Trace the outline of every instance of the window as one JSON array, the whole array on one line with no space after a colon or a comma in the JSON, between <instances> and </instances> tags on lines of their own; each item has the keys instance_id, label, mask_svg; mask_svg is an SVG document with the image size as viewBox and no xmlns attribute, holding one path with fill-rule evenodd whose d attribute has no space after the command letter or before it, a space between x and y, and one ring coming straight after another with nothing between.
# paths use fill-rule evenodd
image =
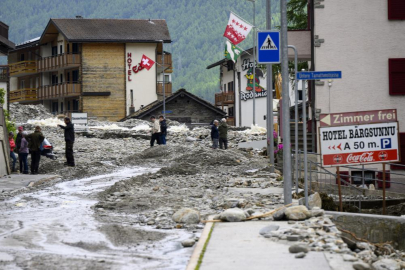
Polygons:
<instances>
[{"instance_id":1,"label":"window","mask_svg":"<svg viewBox=\"0 0 405 270\"><path fill-rule=\"evenodd\" d=\"M397 163L401 165L403 166L399 166L391 165L391 170L405 170L405 136L405 132L401 133L399 133L399 142L400 152L401 162Z\"/></svg>"},{"instance_id":2,"label":"window","mask_svg":"<svg viewBox=\"0 0 405 270\"><path fill-rule=\"evenodd\" d=\"M25 82L26 81L22 80L20 82L20 89L24 89L25 87Z\"/></svg>"},{"instance_id":3,"label":"window","mask_svg":"<svg viewBox=\"0 0 405 270\"><path fill-rule=\"evenodd\" d=\"M70 101L68 101L67 104L67 110L70 111Z\"/></svg>"},{"instance_id":4,"label":"window","mask_svg":"<svg viewBox=\"0 0 405 270\"><path fill-rule=\"evenodd\" d=\"M68 73L65 75L67 75L66 80L68 82L70 82L70 72L66 72Z\"/></svg>"},{"instance_id":5,"label":"window","mask_svg":"<svg viewBox=\"0 0 405 270\"><path fill-rule=\"evenodd\" d=\"M403 0L388 0L388 19L391 20L405 20L405 1Z\"/></svg>"},{"instance_id":6,"label":"window","mask_svg":"<svg viewBox=\"0 0 405 270\"><path fill-rule=\"evenodd\" d=\"M56 56L57 54L57 46L53 46L52 49L52 56Z\"/></svg>"},{"instance_id":7,"label":"window","mask_svg":"<svg viewBox=\"0 0 405 270\"><path fill-rule=\"evenodd\" d=\"M73 83L77 83L79 80L79 70L73 70L72 73L72 77Z\"/></svg>"},{"instance_id":8,"label":"window","mask_svg":"<svg viewBox=\"0 0 405 270\"><path fill-rule=\"evenodd\" d=\"M229 82L228 85L228 92L233 92L234 91L233 86L234 86L234 82L232 81L233 82Z\"/></svg>"},{"instance_id":9,"label":"window","mask_svg":"<svg viewBox=\"0 0 405 270\"><path fill-rule=\"evenodd\" d=\"M303 100L303 97L302 90L298 90L298 100L301 101Z\"/></svg>"},{"instance_id":10,"label":"window","mask_svg":"<svg viewBox=\"0 0 405 270\"><path fill-rule=\"evenodd\" d=\"M52 112L53 114L57 114L58 112L58 102L52 102Z\"/></svg>"},{"instance_id":11,"label":"window","mask_svg":"<svg viewBox=\"0 0 405 270\"><path fill-rule=\"evenodd\" d=\"M79 53L79 47L78 43L72 43L72 53L75 54Z\"/></svg>"},{"instance_id":12,"label":"window","mask_svg":"<svg viewBox=\"0 0 405 270\"><path fill-rule=\"evenodd\" d=\"M63 81L63 74L60 74L60 83L64 82Z\"/></svg>"},{"instance_id":13,"label":"window","mask_svg":"<svg viewBox=\"0 0 405 270\"><path fill-rule=\"evenodd\" d=\"M170 82L170 75L165 75L164 81L166 82Z\"/></svg>"},{"instance_id":14,"label":"window","mask_svg":"<svg viewBox=\"0 0 405 270\"><path fill-rule=\"evenodd\" d=\"M61 103L61 112L65 111L64 110L64 105L62 101Z\"/></svg>"},{"instance_id":15,"label":"window","mask_svg":"<svg viewBox=\"0 0 405 270\"><path fill-rule=\"evenodd\" d=\"M25 61L25 56L26 55L22 54L20 56L20 61Z\"/></svg>"},{"instance_id":16,"label":"window","mask_svg":"<svg viewBox=\"0 0 405 270\"><path fill-rule=\"evenodd\" d=\"M79 100L73 100L73 111L79 111Z\"/></svg>"},{"instance_id":17,"label":"window","mask_svg":"<svg viewBox=\"0 0 405 270\"><path fill-rule=\"evenodd\" d=\"M233 117L234 115L234 107L229 107L228 112L228 116Z\"/></svg>"},{"instance_id":18,"label":"window","mask_svg":"<svg viewBox=\"0 0 405 270\"><path fill-rule=\"evenodd\" d=\"M58 76L53 74L52 76L52 80L50 81L52 81L52 85L57 85L58 83Z\"/></svg>"},{"instance_id":19,"label":"window","mask_svg":"<svg viewBox=\"0 0 405 270\"><path fill-rule=\"evenodd\" d=\"M60 54L63 54L63 47L64 46L60 45Z\"/></svg>"},{"instance_id":20,"label":"window","mask_svg":"<svg viewBox=\"0 0 405 270\"><path fill-rule=\"evenodd\" d=\"M389 59L389 94L392 95L405 95L405 58L400 58L396 59Z\"/></svg>"},{"instance_id":21,"label":"window","mask_svg":"<svg viewBox=\"0 0 405 270\"><path fill-rule=\"evenodd\" d=\"M226 92L226 84L224 84L223 91L224 92Z\"/></svg>"}]
</instances>

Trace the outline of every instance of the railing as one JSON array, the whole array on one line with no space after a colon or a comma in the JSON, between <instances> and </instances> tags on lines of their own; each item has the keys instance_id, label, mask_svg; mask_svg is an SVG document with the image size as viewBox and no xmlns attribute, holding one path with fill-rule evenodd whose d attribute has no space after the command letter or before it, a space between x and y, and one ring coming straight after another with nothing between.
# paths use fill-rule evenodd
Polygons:
<instances>
[{"instance_id":1,"label":"railing","mask_svg":"<svg viewBox=\"0 0 405 270\"><path fill-rule=\"evenodd\" d=\"M220 93L216 93L215 96L215 103L216 105L229 104L234 104L235 100L234 97L235 93L233 92L222 92Z\"/></svg>"},{"instance_id":2,"label":"railing","mask_svg":"<svg viewBox=\"0 0 405 270\"><path fill-rule=\"evenodd\" d=\"M61 97L78 96L80 95L81 91L81 84L77 83L62 83L62 84L43 86L39 87L38 90L38 99L40 100L57 98Z\"/></svg>"},{"instance_id":3,"label":"railing","mask_svg":"<svg viewBox=\"0 0 405 270\"><path fill-rule=\"evenodd\" d=\"M226 120L227 124L231 126L235 126L235 118L233 117L228 117Z\"/></svg>"},{"instance_id":4,"label":"railing","mask_svg":"<svg viewBox=\"0 0 405 270\"><path fill-rule=\"evenodd\" d=\"M165 54L164 57L164 61L165 73L171 73L173 72L172 61L172 55L170 54ZM162 67L163 63L162 58L162 54L158 54L157 57L157 61L158 65L157 66L159 71L164 69Z\"/></svg>"},{"instance_id":5,"label":"railing","mask_svg":"<svg viewBox=\"0 0 405 270\"><path fill-rule=\"evenodd\" d=\"M6 66L2 65L1 67L0 65L0 81L8 81L9 74L9 70L8 66Z\"/></svg>"},{"instance_id":6,"label":"railing","mask_svg":"<svg viewBox=\"0 0 405 270\"><path fill-rule=\"evenodd\" d=\"M37 71L37 61L20 61L22 62L18 62L10 64L9 63L9 68L10 76L26 75L34 73L38 72Z\"/></svg>"},{"instance_id":7,"label":"railing","mask_svg":"<svg viewBox=\"0 0 405 270\"><path fill-rule=\"evenodd\" d=\"M172 83L170 82L166 82L165 85L165 95L171 95L172 93ZM157 82L157 94L159 95L163 95L163 82Z\"/></svg>"},{"instance_id":8,"label":"railing","mask_svg":"<svg viewBox=\"0 0 405 270\"><path fill-rule=\"evenodd\" d=\"M79 54L74 54L70 53L68 54L61 54L53 56L45 57L39 60L37 64L37 69L42 72L45 71L51 71L60 68L78 66L81 64L81 55Z\"/></svg>"},{"instance_id":9,"label":"railing","mask_svg":"<svg viewBox=\"0 0 405 270\"><path fill-rule=\"evenodd\" d=\"M13 90L15 91L10 91L9 98L10 96L10 101L11 103L16 102L22 102L37 101L37 89L35 88L23 88L25 89Z\"/></svg>"}]
</instances>

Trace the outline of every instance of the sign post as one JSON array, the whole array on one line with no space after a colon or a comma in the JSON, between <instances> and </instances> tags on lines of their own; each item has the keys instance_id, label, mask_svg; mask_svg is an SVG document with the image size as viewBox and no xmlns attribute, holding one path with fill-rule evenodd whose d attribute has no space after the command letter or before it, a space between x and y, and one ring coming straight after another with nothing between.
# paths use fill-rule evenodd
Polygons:
<instances>
[{"instance_id":1,"label":"sign post","mask_svg":"<svg viewBox=\"0 0 405 270\"><path fill-rule=\"evenodd\" d=\"M338 185L339 204L339 211L342 212L343 212L342 194L341 191L341 184L340 169L338 165L336 169L336 170Z\"/></svg>"},{"instance_id":2,"label":"sign post","mask_svg":"<svg viewBox=\"0 0 405 270\"><path fill-rule=\"evenodd\" d=\"M383 215L386 215L386 172L385 163L383 163Z\"/></svg>"}]
</instances>

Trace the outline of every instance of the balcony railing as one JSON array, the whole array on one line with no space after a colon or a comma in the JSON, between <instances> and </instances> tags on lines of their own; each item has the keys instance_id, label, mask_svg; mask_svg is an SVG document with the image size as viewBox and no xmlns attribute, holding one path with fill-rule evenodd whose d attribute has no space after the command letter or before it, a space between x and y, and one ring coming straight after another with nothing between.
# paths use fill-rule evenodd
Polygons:
<instances>
[{"instance_id":1,"label":"balcony railing","mask_svg":"<svg viewBox=\"0 0 405 270\"><path fill-rule=\"evenodd\" d=\"M12 91L10 91L10 95L9 93L11 103L16 102L24 102L37 101L37 89L35 88L23 88L25 89L20 89Z\"/></svg>"},{"instance_id":2,"label":"balcony railing","mask_svg":"<svg viewBox=\"0 0 405 270\"><path fill-rule=\"evenodd\" d=\"M233 117L228 117L226 120L227 124L231 126L235 126L235 118Z\"/></svg>"},{"instance_id":3,"label":"balcony railing","mask_svg":"<svg viewBox=\"0 0 405 270\"><path fill-rule=\"evenodd\" d=\"M37 61L20 61L22 62L18 62L10 64L9 63L9 68L10 76L15 76L15 77L28 75L33 74L37 72Z\"/></svg>"},{"instance_id":4,"label":"balcony railing","mask_svg":"<svg viewBox=\"0 0 405 270\"><path fill-rule=\"evenodd\" d=\"M79 96L81 93L81 84L77 83L73 83L69 82L71 83L65 83L54 85L52 85L42 86L38 88L38 100L52 99L62 97L68 97Z\"/></svg>"},{"instance_id":5,"label":"balcony railing","mask_svg":"<svg viewBox=\"0 0 405 270\"><path fill-rule=\"evenodd\" d=\"M165 85L165 93L166 97L167 95L171 95L172 93L172 83L170 82L166 82ZM159 95L163 95L163 82L158 82L157 85L157 94Z\"/></svg>"},{"instance_id":6,"label":"balcony railing","mask_svg":"<svg viewBox=\"0 0 405 270\"><path fill-rule=\"evenodd\" d=\"M234 98L235 93L233 92L222 92L220 93L216 93L215 96L215 103L217 106L225 104L234 104L235 99Z\"/></svg>"},{"instance_id":7,"label":"balcony railing","mask_svg":"<svg viewBox=\"0 0 405 270\"><path fill-rule=\"evenodd\" d=\"M61 54L53 56L45 57L39 60L37 64L37 67L38 71L42 72L47 71L54 71L61 68L71 67L75 67L80 66L81 62L81 55L79 54L74 54L70 53L68 54Z\"/></svg>"},{"instance_id":8,"label":"balcony railing","mask_svg":"<svg viewBox=\"0 0 405 270\"><path fill-rule=\"evenodd\" d=\"M162 58L162 54L158 54L157 57L157 64L158 62L157 68L158 72L163 72L163 67L164 67L165 70L165 73L171 73L173 72L172 61L172 55L170 54L166 54L165 52L164 57L164 66L163 65L162 67L163 63Z\"/></svg>"},{"instance_id":9,"label":"balcony railing","mask_svg":"<svg viewBox=\"0 0 405 270\"><path fill-rule=\"evenodd\" d=\"M8 66L0 66L0 82L8 81L9 73L9 71Z\"/></svg>"}]
</instances>

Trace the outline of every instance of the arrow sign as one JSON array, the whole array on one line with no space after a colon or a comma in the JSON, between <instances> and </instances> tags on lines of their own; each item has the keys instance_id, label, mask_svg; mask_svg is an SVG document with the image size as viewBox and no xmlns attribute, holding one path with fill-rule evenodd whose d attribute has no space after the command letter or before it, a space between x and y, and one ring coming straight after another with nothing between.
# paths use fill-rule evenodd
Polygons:
<instances>
[{"instance_id":1,"label":"arrow sign","mask_svg":"<svg viewBox=\"0 0 405 270\"><path fill-rule=\"evenodd\" d=\"M331 125L331 119L330 114L327 114L325 117L320 120L322 122L329 126Z\"/></svg>"}]
</instances>

